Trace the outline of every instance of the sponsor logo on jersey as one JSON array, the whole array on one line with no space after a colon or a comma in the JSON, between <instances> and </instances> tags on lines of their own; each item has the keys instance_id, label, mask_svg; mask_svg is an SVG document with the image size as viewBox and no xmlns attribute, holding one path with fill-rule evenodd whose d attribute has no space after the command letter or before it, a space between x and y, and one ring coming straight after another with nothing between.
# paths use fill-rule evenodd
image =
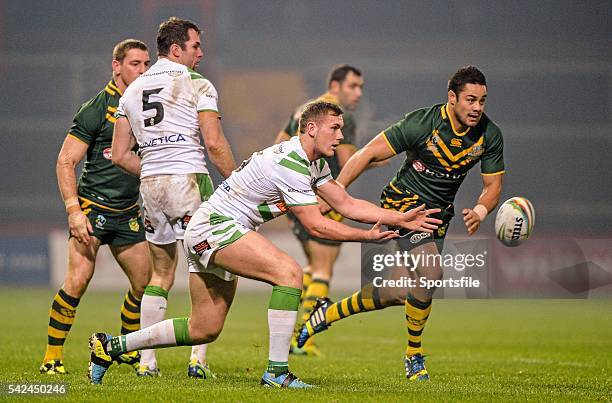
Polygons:
<instances>
[{"instance_id":1,"label":"sponsor logo on jersey","mask_svg":"<svg viewBox=\"0 0 612 403\"><path fill-rule=\"evenodd\" d=\"M280 143L273 147L273 153L278 154L284 153L283 152L283 143Z\"/></svg>"},{"instance_id":2,"label":"sponsor logo on jersey","mask_svg":"<svg viewBox=\"0 0 612 403\"><path fill-rule=\"evenodd\" d=\"M204 241L197 243L199 244L194 245L193 249L196 254L200 256L207 250L212 249L206 239Z\"/></svg>"},{"instance_id":3,"label":"sponsor logo on jersey","mask_svg":"<svg viewBox=\"0 0 612 403\"><path fill-rule=\"evenodd\" d=\"M129 222L128 222L130 230L134 232L138 232L140 228L137 217L133 217L131 218L130 218Z\"/></svg>"},{"instance_id":4,"label":"sponsor logo on jersey","mask_svg":"<svg viewBox=\"0 0 612 403\"><path fill-rule=\"evenodd\" d=\"M145 216L144 223L144 228L146 232L150 233L154 233L154 228L153 228L150 220L146 217Z\"/></svg>"},{"instance_id":5,"label":"sponsor logo on jersey","mask_svg":"<svg viewBox=\"0 0 612 403\"><path fill-rule=\"evenodd\" d=\"M474 145L472 149L468 154L471 157L476 158L482 155L484 151L484 147L480 145Z\"/></svg>"},{"instance_id":6,"label":"sponsor logo on jersey","mask_svg":"<svg viewBox=\"0 0 612 403\"><path fill-rule=\"evenodd\" d=\"M179 224L182 229L185 230L192 216L190 215L185 215L180 219L179 220Z\"/></svg>"},{"instance_id":7,"label":"sponsor logo on jersey","mask_svg":"<svg viewBox=\"0 0 612 403\"><path fill-rule=\"evenodd\" d=\"M424 174L434 178L441 179L450 179L457 180L467 175L467 170L466 172L454 173L442 172L434 171L428 168L425 168Z\"/></svg>"},{"instance_id":8,"label":"sponsor logo on jersey","mask_svg":"<svg viewBox=\"0 0 612 403\"><path fill-rule=\"evenodd\" d=\"M450 142L450 145L454 147L458 147L461 148L462 146L462 139L460 138L452 138Z\"/></svg>"},{"instance_id":9,"label":"sponsor logo on jersey","mask_svg":"<svg viewBox=\"0 0 612 403\"><path fill-rule=\"evenodd\" d=\"M112 158L112 152L110 147L103 149L103 157L108 160L111 160Z\"/></svg>"},{"instance_id":10,"label":"sponsor logo on jersey","mask_svg":"<svg viewBox=\"0 0 612 403\"><path fill-rule=\"evenodd\" d=\"M303 190L297 189L290 187L288 187L287 191L289 192L306 193L311 193L312 191L312 187L311 189Z\"/></svg>"},{"instance_id":11,"label":"sponsor logo on jersey","mask_svg":"<svg viewBox=\"0 0 612 403\"><path fill-rule=\"evenodd\" d=\"M416 233L409 238L410 242L415 244L426 238L430 237L432 235L429 233Z\"/></svg>"},{"instance_id":12,"label":"sponsor logo on jersey","mask_svg":"<svg viewBox=\"0 0 612 403\"><path fill-rule=\"evenodd\" d=\"M140 145L140 150L169 143L187 142L187 141L182 134L170 134L172 135L163 136L144 142Z\"/></svg>"},{"instance_id":13,"label":"sponsor logo on jersey","mask_svg":"<svg viewBox=\"0 0 612 403\"><path fill-rule=\"evenodd\" d=\"M425 165L419 160L414 160L412 163L413 168L418 172L424 172L426 169Z\"/></svg>"},{"instance_id":14,"label":"sponsor logo on jersey","mask_svg":"<svg viewBox=\"0 0 612 403\"><path fill-rule=\"evenodd\" d=\"M275 203L276 207L283 213L286 213L288 210L288 208L285 202L284 201L280 201L280 202Z\"/></svg>"},{"instance_id":15,"label":"sponsor logo on jersey","mask_svg":"<svg viewBox=\"0 0 612 403\"><path fill-rule=\"evenodd\" d=\"M219 187L228 192L231 190L231 187L225 180L220 183Z\"/></svg>"},{"instance_id":16,"label":"sponsor logo on jersey","mask_svg":"<svg viewBox=\"0 0 612 403\"><path fill-rule=\"evenodd\" d=\"M106 224L107 220L103 215L99 214L96 219L95 224L96 227L100 229L103 229L105 224Z\"/></svg>"},{"instance_id":17,"label":"sponsor logo on jersey","mask_svg":"<svg viewBox=\"0 0 612 403\"><path fill-rule=\"evenodd\" d=\"M438 237L444 237L448 227L448 224L447 224L438 228L437 233Z\"/></svg>"}]
</instances>

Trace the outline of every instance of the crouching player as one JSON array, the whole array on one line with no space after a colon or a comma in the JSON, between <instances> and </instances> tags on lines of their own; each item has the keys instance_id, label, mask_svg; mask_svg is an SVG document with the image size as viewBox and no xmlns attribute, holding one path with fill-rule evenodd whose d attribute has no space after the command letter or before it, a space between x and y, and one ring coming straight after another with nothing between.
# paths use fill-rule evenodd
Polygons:
<instances>
[{"instance_id":1,"label":"crouching player","mask_svg":"<svg viewBox=\"0 0 612 403\"><path fill-rule=\"evenodd\" d=\"M315 102L305 109L300 120L300 134L292 139L253 154L221 184L207 202L202 204L187 226L185 240L190 266L191 317L170 319L126 336L113 337L104 333L94 333L90 339L91 360L88 375L92 383L99 385L114 356L133 350L209 343L215 340L221 331L236 291L236 275L255 279L273 285L268 311L269 341L268 364L260 383L265 386L283 388L306 388L311 387L289 372L288 361L290 342L297 316L302 284L302 270L297 262L255 231L258 226L291 210L312 235L339 241L379 241L398 237L397 231L381 231L381 224L431 233L442 221L428 216L441 210L427 210L422 206L403 213L378 207L368 202L353 198L332 179L328 164L321 158L332 156L342 137L342 108L326 102ZM317 194L343 215L354 220L374 224L369 230L354 228L324 217L320 214L316 199Z\"/></svg>"}]
</instances>

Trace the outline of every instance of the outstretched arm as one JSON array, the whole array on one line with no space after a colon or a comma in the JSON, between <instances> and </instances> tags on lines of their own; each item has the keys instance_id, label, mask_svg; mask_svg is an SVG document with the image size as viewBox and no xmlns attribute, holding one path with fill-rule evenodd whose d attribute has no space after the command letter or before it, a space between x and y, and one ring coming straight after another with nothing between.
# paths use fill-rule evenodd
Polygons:
<instances>
[{"instance_id":1,"label":"outstretched arm","mask_svg":"<svg viewBox=\"0 0 612 403\"><path fill-rule=\"evenodd\" d=\"M236 166L231 148L223 132L218 113L214 111L203 111L198 113L199 124L200 128L208 154L213 164L224 178L229 177Z\"/></svg>"},{"instance_id":2,"label":"outstretched arm","mask_svg":"<svg viewBox=\"0 0 612 403\"><path fill-rule=\"evenodd\" d=\"M338 241L379 241L396 238L399 235L394 231L381 231L381 222L377 222L371 229L367 230L349 226L322 216L316 204L311 205L297 206L290 207L290 211L295 215L311 235L316 237Z\"/></svg>"},{"instance_id":3,"label":"outstretched arm","mask_svg":"<svg viewBox=\"0 0 612 403\"><path fill-rule=\"evenodd\" d=\"M351 156L343 167L337 179L339 183L346 187L348 187L370 164L384 161L396 154L388 144L382 133L371 140L368 144Z\"/></svg>"},{"instance_id":4,"label":"outstretched arm","mask_svg":"<svg viewBox=\"0 0 612 403\"><path fill-rule=\"evenodd\" d=\"M480 224L493 209L497 206L502 189L503 177L503 173L493 175L482 174L483 186L483 190L475 206L471 209L463 209L462 213L464 217L464 221L469 235L474 234L478 229Z\"/></svg>"},{"instance_id":5,"label":"outstretched arm","mask_svg":"<svg viewBox=\"0 0 612 403\"><path fill-rule=\"evenodd\" d=\"M135 154L132 150L136 144L136 140L133 135L128 119L124 116L120 116L115 123L114 128L111 150L112 158L112 163L133 176L140 177L141 169L141 160L139 156Z\"/></svg>"},{"instance_id":6,"label":"outstretched arm","mask_svg":"<svg viewBox=\"0 0 612 403\"><path fill-rule=\"evenodd\" d=\"M323 198L328 203L337 211L344 216L353 220L368 223L380 222L384 224L414 230L425 232L433 232L442 221L428 215L440 212L440 209L435 209L425 210L425 205L420 206L404 213L394 210L380 208L367 201L351 197L342 185L333 180L330 180L317 188L317 194Z\"/></svg>"}]
</instances>

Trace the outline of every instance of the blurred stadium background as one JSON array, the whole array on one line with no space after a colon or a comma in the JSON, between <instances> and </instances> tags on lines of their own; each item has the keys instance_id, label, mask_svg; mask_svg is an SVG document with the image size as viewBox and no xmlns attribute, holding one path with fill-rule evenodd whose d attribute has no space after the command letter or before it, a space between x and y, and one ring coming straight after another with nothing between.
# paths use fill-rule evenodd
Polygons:
<instances>
[{"instance_id":1,"label":"blurred stadium background","mask_svg":"<svg viewBox=\"0 0 612 403\"><path fill-rule=\"evenodd\" d=\"M127 37L142 39L155 54L155 33L159 22L172 15L193 19L203 30L205 57L200 69L218 88L226 133L239 160L270 144L295 106L325 90L325 78L332 64L349 63L363 70L366 82L365 93L358 111L358 132L360 145L411 110L445 100L447 78L461 65L472 64L479 66L489 79L487 113L503 128L507 171L502 200L515 195L527 196L538 211L534 239L586 239L592 250L586 253L583 241L558 242L522 250L522 260L509 270L526 270L515 286L529 284L548 263L551 269L570 268L569 279L582 276L582 286L562 296L581 296L595 285L609 295L611 290L612 186L611 176L612 126L612 6L609 0L581 2L571 0L495 2L479 0L445 2L341 0L327 1L172 0L110 1L0 1L0 136L2 144L0 199L0 280L3 285L58 285L65 265L66 219L55 176L55 159L78 106L99 91L110 77L111 49L116 42ZM382 186L403 160L396 157L390 166L367 172L351 189L354 194L375 201ZM358 244L345 247L339 264L338 287L350 290L357 282ZM470 174L456 200L457 210L472 204L481 187L478 173ZM264 229L286 249L302 258L283 220ZM93 286L116 285L113 259L103 254ZM462 222L456 219L450 230L451 237L464 235ZM480 235L493 236L491 217ZM593 247L588 239L605 239Z\"/></svg>"}]
</instances>

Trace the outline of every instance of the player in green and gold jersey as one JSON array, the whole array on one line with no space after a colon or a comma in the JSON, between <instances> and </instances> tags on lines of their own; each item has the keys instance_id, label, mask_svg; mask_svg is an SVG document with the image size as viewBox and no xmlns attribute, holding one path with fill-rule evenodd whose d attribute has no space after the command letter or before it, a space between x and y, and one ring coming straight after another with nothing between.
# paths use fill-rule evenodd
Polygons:
<instances>
[{"instance_id":1,"label":"player in green and gold jersey","mask_svg":"<svg viewBox=\"0 0 612 403\"><path fill-rule=\"evenodd\" d=\"M121 310L121 333L125 334L140 329L140 301L150 277L150 260L138 203L139 193L139 180L111 164L111 146L115 120L114 116L120 97L129 84L146 71L150 62L147 46L143 42L128 38L114 47L112 64L113 78L97 95L81 106L66 137L58 157L56 169L59 187L65 204L70 232L68 244L68 268L63 285L54 298L49 315L48 342L40 372L47 374L65 374L66 370L63 363L63 346L75 318L77 306L93 275L97 253L101 244L107 244L116 260L128 277L131 287L125 297ZM138 353L118 357L118 363L128 363L136 368L138 363ZM77 186L76 167L84 159L84 166Z\"/></svg>"},{"instance_id":2,"label":"player in green and gold jersey","mask_svg":"<svg viewBox=\"0 0 612 403\"><path fill-rule=\"evenodd\" d=\"M456 194L468 171L480 161L483 190L474 207L462 209L462 213L468 234L472 236L487 215L498 204L504 171L502 134L498 126L484 114L487 91L485 76L475 67L467 66L457 71L449 81L447 102L411 112L398 122L382 132L347 162L337 180L346 186L355 180L372 161L382 161L406 151L406 159L397 174L382 191L381 204L384 208L403 211L423 203L429 208L439 208L443 211L436 217L444 221L433 234L399 231L402 237L398 243L401 249L417 254L432 255L441 252L446 231L454 213L453 203ZM431 302L434 289L423 288L418 280L416 286L394 294L369 286L335 304L328 300L319 300L315 309L298 336L298 346L302 345L314 334L324 330L333 322L357 313L405 304L408 341L405 360L406 374L409 380L428 380L429 376L424 364L421 336L431 310ZM416 276L432 280L442 279L442 267L430 264L416 267Z\"/></svg>"},{"instance_id":3,"label":"player in green and gold jersey","mask_svg":"<svg viewBox=\"0 0 612 403\"><path fill-rule=\"evenodd\" d=\"M302 112L310 102L323 101L341 106L344 110L344 125L342 132L344 137L338 146L333 157L325 158L329 165L333 178L337 177L342 167L357 150L356 143L356 126L354 117L352 113L358 105L361 97L364 81L362 74L357 68L346 64L335 66L329 74L327 91L316 99L308 102L297 109L277 136L276 143L288 140L299 133L298 123ZM297 218L292 213L287 214L293 232L301 244L307 259L307 264L304 270L302 300L302 319L306 320L310 315L317 299L327 297L329 290L329 284L333 271L333 266L339 254L341 243L311 236ZM292 343L291 352L295 354L320 355L319 350L311 338L303 348L297 348L294 336ZM339 221L344 218L334 210L327 212L326 217Z\"/></svg>"}]
</instances>

